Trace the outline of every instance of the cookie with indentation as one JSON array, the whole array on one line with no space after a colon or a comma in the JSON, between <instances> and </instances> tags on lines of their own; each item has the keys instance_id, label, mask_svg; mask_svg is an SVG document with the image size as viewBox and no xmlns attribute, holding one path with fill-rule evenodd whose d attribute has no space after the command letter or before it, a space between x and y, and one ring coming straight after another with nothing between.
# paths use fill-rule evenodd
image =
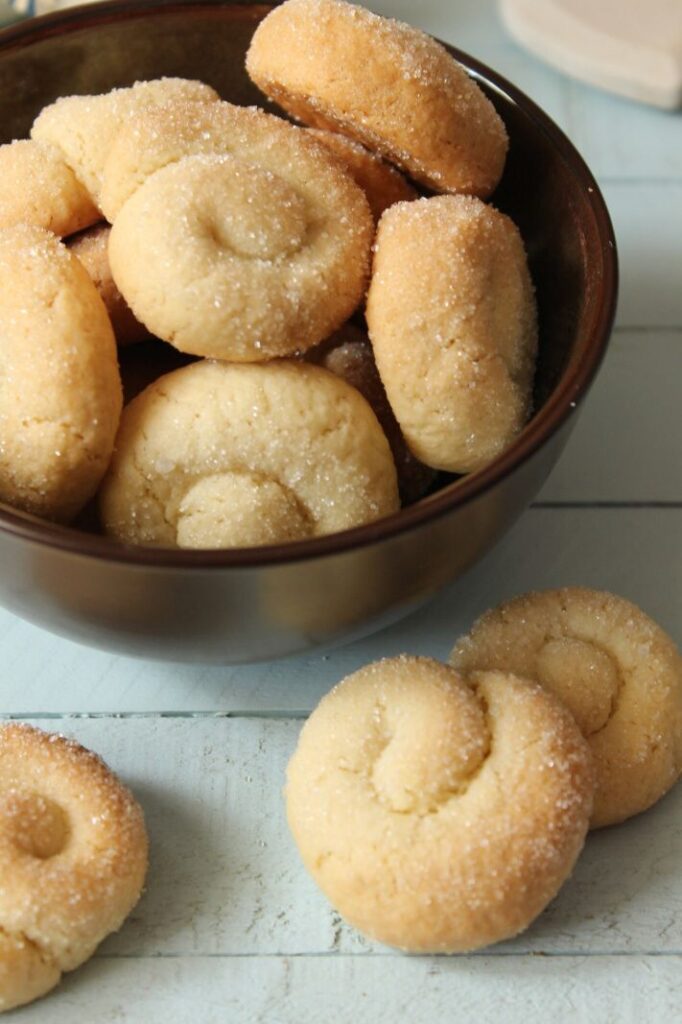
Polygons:
<instances>
[{"instance_id":1,"label":"cookie with indentation","mask_svg":"<svg viewBox=\"0 0 682 1024\"><path fill-rule=\"evenodd\" d=\"M320 148L299 131L288 154L293 163L277 158L283 147L270 143L270 167L225 155L192 154L153 173L125 203L116 218L109 241L109 258L114 280L138 319L155 335L188 353L242 362L266 360L303 351L322 340L351 314L364 293L373 231L372 219L364 194L335 163L316 159Z\"/></svg>"},{"instance_id":2,"label":"cookie with indentation","mask_svg":"<svg viewBox=\"0 0 682 1024\"><path fill-rule=\"evenodd\" d=\"M75 969L89 958L106 935L119 929L140 897L147 868L147 840L142 811L130 793L96 754L63 737L17 723L0 726L0 993L0 1012L35 1000L57 985L63 973Z\"/></svg>"},{"instance_id":3,"label":"cookie with indentation","mask_svg":"<svg viewBox=\"0 0 682 1024\"><path fill-rule=\"evenodd\" d=\"M481 672L465 680L455 670L431 659L404 656L372 663L341 682L319 704L303 728L287 774L286 798L288 821L304 863L329 900L350 923L377 940L413 952L455 952L475 949L511 937L526 928L551 900L570 873L584 842L592 804L593 778L590 751L572 717L555 697L537 685L499 672Z\"/></svg>"},{"instance_id":4,"label":"cookie with indentation","mask_svg":"<svg viewBox=\"0 0 682 1024\"><path fill-rule=\"evenodd\" d=\"M69 521L94 494L109 463L122 404L122 395L113 330L103 303L84 267L54 235L40 228L20 225L0 230L0 350L2 361L0 384L0 499L15 507L58 521Z\"/></svg>"},{"instance_id":5,"label":"cookie with indentation","mask_svg":"<svg viewBox=\"0 0 682 1024\"><path fill-rule=\"evenodd\" d=\"M509 446L523 427L530 412L537 343L537 329L534 293L521 236L512 220L474 197L442 196L393 205L381 218L376 241L374 264L365 314L377 364L390 403L412 453L428 466L456 473L466 473L482 468Z\"/></svg>"},{"instance_id":6,"label":"cookie with indentation","mask_svg":"<svg viewBox=\"0 0 682 1024\"><path fill-rule=\"evenodd\" d=\"M351 528L399 510L395 468L386 439L369 405L355 389L321 368L303 363L281 361L265 364L234 364L200 361L158 379L124 409L112 464L101 491L100 507L103 525L109 534L129 543L200 548L248 547L307 538Z\"/></svg>"},{"instance_id":7,"label":"cookie with indentation","mask_svg":"<svg viewBox=\"0 0 682 1024\"><path fill-rule=\"evenodd\" d=\"M7 227L22 223L30 224L47 229L61 236L69 235L95 223L101 217L88 192L65 162L61 152L56 146L31 140L18 140L0 147L0 227Z\"/></svg>"},{"instance_id":8,"label":"cookie with indentation","mask_svg":"<svg viewBox=\"0 0 682 1024\"><path fill-rule=\"evenodd\" d=\"M76 255L87 271L103 301L109 315L118 345L128 345L149 337L149 331L137 320L117 287L112 275L108 255L108 242L111 229L109 224L101 223L68 239L66 243L71 252Z\"/></svg>"},{"instance_id":9,"label":"cookie with indentation","mask_svg":"<svg viewBox=\"0 0 682 1024\"><path fill-rule=\"evenodd\" d=\"M358 390L372 407L388 439L396 466L400 495L403 504L411 504L424 495L435 480L436 472L413 456L406 444L389 403L377 369L371 345L365 331L349 321L327 340L309 353L308 358L336 374Z\"/></svg>"},{"instance_id":10,"label":"cookie with indentation","mask_svg":"<svg viewBox=\"0 0 682 1024\"><path fill-rule=\"evenodd\" d=\"M682 771L682 658L670 637L640 609L627 600L608 593L573 587L523 595L484 614L455 646L450 660L462 672L491 669L512 672L537 681L563 699L589 742L595 762L596 788L592 828L618 823L650 807L677 781Z\"/></svg>"},{"instance_id":11,"label":"cookie with indentation","mask_svg":"<svg viewBox=\"0 0 682 1024\"><path fill-rule=\"evenodd\" d=\"M384 211L396 202L407 201L417 198L418 194L397 169L356 141L336 132L312 128L307 130L333 154L363 190L367 198L374 217L378 221Z\"/></svg>"},{"instance_id":12,"label":"cookie with indentation","mask_svg":"<svg viewBox=\"0 0 682 1024\"><path fill-rule=\"evenodd\" d=\"M115 136L123 124L134 119L147 107L161 105L172 100L182 99L210 102L218 99L218 94L210 86L198 81L175 78L163 78L137 83L130 87L114 89L106 94L62 97L43 109L32 126L31 137L36 140L53 144L62 152L65 160L88 191L94 203L99 207L102 174L105 162Z\"/></svg>"},{"instance_id":13,"label":"cookie with indentation","mask_svg":"<svg viewBox=\"0 0 682 1024\"><path fill-rule=\"evenodd\" d=\"M302 123L347 134L405 170L413 179L435 190L489 196L502 176L508 142L503 122L480 88L439 42L409 25L375 15L361 7L338 0L290 0L278 6L259 24L246 57L247 72L261 90Z\"/></svg>"}]
</instances>

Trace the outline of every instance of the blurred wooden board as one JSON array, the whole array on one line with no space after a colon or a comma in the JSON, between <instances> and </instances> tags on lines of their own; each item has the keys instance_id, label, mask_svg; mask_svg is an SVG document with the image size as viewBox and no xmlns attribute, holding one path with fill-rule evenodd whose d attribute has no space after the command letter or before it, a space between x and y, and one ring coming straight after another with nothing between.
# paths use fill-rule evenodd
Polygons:
<instances>
[{"instance_id":1,"label":"blurred wooden board","mask_svg":"<svg viewBox=\"0 0 682 1024\"><path fill-rule=\"evenodd\" d=\"M501 10L506 25L513 37L535 54L569 74L610 91L666 109L673 109L682 105L682 0L539 0L501 0Z\"/></svg>"}]
</instances>

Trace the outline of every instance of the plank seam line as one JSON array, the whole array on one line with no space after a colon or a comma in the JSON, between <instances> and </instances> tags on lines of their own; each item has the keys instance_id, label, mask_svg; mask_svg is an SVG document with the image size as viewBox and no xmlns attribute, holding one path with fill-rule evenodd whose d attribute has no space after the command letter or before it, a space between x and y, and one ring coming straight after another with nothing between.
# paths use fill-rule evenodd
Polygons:
<instances>
[{"instance_id":1,"label":"plank seam line","mask_svg":"<svg viewBox=\"0 0 682 1024\"><path fill-rule=\"evenodd\" d=\"M232 959L350 959L371 961L376 959L385 960L406 960L405 954L398 952L379 952L369 951L361 953L330 951L286 953L269 952L199 953L118 954L106 953L97 953L93 959L100 960L127 960ZM423 954L409 957L409 959L426 960L439 959L447 962L488 958L505 959L536 958L540 959L611 958L653 957L658 958L682 958L682 950L663 951L659 950L611 951L602 950L592 951L533 951L496 951L490 949L468 954Z\"/></svg>"},{"instance_id":2,"label":"plank seam line","mask_svg":"<svg viewBox=\"0 0 682 1024\"><path fill-rule=\"evenodd\" d=\"M303 720L309 717L310 711L298 709L286 710L268 710L261 711L241 710L214 711L209 710L159 711L139 711L59 712L13 712L0 714L0 721L62 721L111 719L217 719L246 719L283 721L290 720Z\"/></svg>"}]
</instances>

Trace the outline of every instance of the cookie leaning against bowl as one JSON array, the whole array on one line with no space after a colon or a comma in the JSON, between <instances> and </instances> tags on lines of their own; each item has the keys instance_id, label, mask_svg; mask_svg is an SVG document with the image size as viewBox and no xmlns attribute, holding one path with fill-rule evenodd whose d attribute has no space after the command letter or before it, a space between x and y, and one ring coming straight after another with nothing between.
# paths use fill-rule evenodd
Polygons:
<instances>
[{"instance_id":1,"label":"cookie leaning against bowl","mask_svg":"<svg viewBox=\"0 0 682 1024\"><path fill-rule=\"evenodd\" d=\"M246 60L247 72L264 93L303 123L348 134L406 171L413 179L435 190L460 192L488 197L502 176L508 143L506 130L492 104L465 71L436 40L409 25L380 17L343 0L287 0L265 17L254 34Z\"/></svg>"},{"instance_id":2,"label":"cookie leaning against bowl","mask_svg":"<svg viewBox=\"0 0 682 1024\"><path fill-rule=\"evenodd\" d=\"M34 514L61 521L69 521L93 495L109 463L123 400L114 336L105 307L85 269L55 236L40 228L20 225L0 230L0 352L2 363L0 378L0 420L4 426L0 452L0 500Z\"/></svg>"},{"instance_id":3,"label":"cookie leaning against bowl","mask_svg":"<svg viewBox=\"0 0 682 1024\"><path fill-rule=\"evenodd\" d=\"M88 959L101 941L119 928L140 897L147 868L147 839L142 812L132 795L97 756L69 739L20 724L0 725L0 993L0 1013L43 996L58 983L63 972L72 971Z\"/></svg>"},{"instance_id":4,"label":"cookie leaning against bowl","mask_svg":"<svg viewBox=\"0 0 682 1024\"><path fill-rule=\"evenodd\" d=\"M109 534L129 543L200 548L250 547L318 536L370 522L399 509L396 474L388 443L371 408L354 388L318 366L284 361L256 364L234 364L200 361L158 379L125 408L111 466L100 492L102 523Z\"/></svg>"},{"instance_id":5,"label":"cookie leaning against bowl","mask_svg":"<svg viewBox=\"0 0 682 1024\"><path fill-rule=\"evenodd\" d=\"M350 923L377 940L414 952L454 952L471 950L511 937L526 928L551 900L570 873L584 842L592 804L593 780L590 752L572 717L557 699L535 684L498 672L478 673L466 682L456 671L431 659L404 656L373 663L345 679L321 701L303 728L288 769L286 792L288 821L304 863L327 897Z\"/></svg>"},{"instance_id":6,"label":"cookie leaning against bowl","mask_svg":"<svg viewBox=\"0 0 682 1024\"><path fill-rule=\"evenodd\" d=\"M198 81L175 78L162 78L138 83L130 87L114 89L106 94L62 97L43 109L34 122L31 131L32 139L53 144L62 152L65 160L88 191L95 204L99 206L103 167L111 145L120 127L128 121L133 120L147 107L162 105L171 100L181 98L212 103L220 97L210 86Z\"/></svg>"},{"instance_id":7,"label":"cookie leaning against bowl","mask_svg":"<svg viewBox=\"0 0 682 1024\"><path fill-rule=\"evenodd\" d=\"M97 222L101 216L84 186L80 183L56 146L31 140L18 140L0 147L0 227L7 227L22 223L42 227L62 237L77 232Z\"/></svg>"},{"instance_id":8,"label":"cookie leaning against bowl","mask_svg":"<svg viewBox=\"0 0 682 1024\"><path fill-rule=\"evenodd\" d=\"M482 467L507 448L521 430L529 414L537 344L535 299L522 240L512 220L474 197L444 196L393 205L380 220L366 314L377 365L393 410L411 451L428 466L457 473L467 473Z\"/></svg>"},{"instance_id":9,"label":"cookie leaning against bowl","mask_svg":"<svg viewBox=\"0 0 682 1024\"><path fill-rule=\"evenodd\" d=\"M682 658L670 637L635 605L612 594L573 587L523 595L484 614L455 646L450 659L458 671L489 670L509 671L539 682L563 700L576 719L593 752L596 776L595 801L591 828L617 823L647 809L666 793L682 774Z\"/></svg>"}]
</instances>

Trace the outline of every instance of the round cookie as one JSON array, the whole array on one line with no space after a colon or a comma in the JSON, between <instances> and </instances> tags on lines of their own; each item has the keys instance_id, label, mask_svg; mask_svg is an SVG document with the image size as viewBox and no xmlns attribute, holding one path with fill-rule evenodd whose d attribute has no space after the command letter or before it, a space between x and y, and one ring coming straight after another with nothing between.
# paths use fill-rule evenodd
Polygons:
<instances>
[{"instance_id":1,"label":"round cookie","mask_svg":"<svg viewBox=\"0 0 682 1024\"><path fill-rule=\"evenodd\" d=\"M396 202L409 201L418 197L418 193L396 169L356 141L336 132L310 128L309 133L325 146L338 160L364 192L368 200L374 218L377 222L385 210Z\"/></svg>"},{"instance_id":2,"label":"round cookie","mask_svg":"<svg viewBox=\"0 0 682 1024\"><path fill-rule=\"evenodd\" d=\"M507 448L522 429L530 410L537 338L535 299L522 240L512 220L473 197L442 196L394 205L382 217L377 234L373 272L367 302L366 316L377 365L393 410L412 453L428 466L457 473L467 473L481 468Z\"/></svg>"},{"instance_id":3,"label":"round cookie","mask_svg":"<svg viewBox=\"0 0 682 1024\"><path fill-rule=\"evenodd\" d=\"M71 971L88 959L102 940L120 927L140 897L147 867L147 840L141 808L99 757L70 740L18 723L0 727L0 1010L8 1010L42 996L59 982L63 972Z\"/></svg>"},{"instance_id":4,"label":"round cookie","mask_svg":"<svg viewBox=\"0 0 682 1024\"><path fill-rule=\"evenodd\" d=\"M358 390L369 403L376 415L389 442L396 466L401 502L406 505L414 502L424 495L436 478L436 473L413 456L406 444L389 403L375 363L371 345L365 332L349 322L322 344L308 354L310 359L343 379Z\"/></svg>"},{"instance_id":5,"label":"round cookie","mask_svg":"<svg viewBox=\"0 0 682 1024\"><path fill-rule=\"evenodd\" d=\"M93 495L109 463L123 399L114 338L107 312L85 269L55 236L37 227L20 225L0 230L0 354L3 362L0 377L0 500L21 509L58 521L69 521Z\"/></svg>"},{"instance_id":6,"label":"round cookie","mask_svg":"<svg viewBox=\"0 0 682 1024\"><path fill-rule=\"evenodd\" d=\"M101 518L106 531L124 542L152 545L211 548L254 546L317 536L357 526L393 512L399 508L395 470L386 438L369 406L357 391L325 370L304 363L236 364L200 361L158 379L124 409L113 462L101 490Z\"/></svg>"},{"instance_id":7,"label":"round cookie","mask_svg":"<svg viewBox=\"0 0 682 1024\"><path fill-rule=\"evenodd\" d=\"M289 0L273 9L256 29L246 60L247 73L264 93L303 123L349 135L405 170L415 180L435 190L489 196L502 176L508 143L506 130L492 104L465 71L436 40L409 25L381 17L343 0Z\"/></svg>"},{"instance_id":8,"label":"round cookie","mask_svg":"<svg viewBox=\"0 0 682 1024\"><path fill-rule=\"evenodd\" d=\"M115 89L106 94L62 97L43 109L36 119L31 130L31 137L36 140L53 144L61 150L67 163L73 170L98 206L103 168L114 138L121 126L135 119L146 107L162 105L172 100L183 99L210 102L218 99L218 94L209 86L201 82L176 78L163 78L144 82L137 82L131 87Z\"/></svg>"},{"instance_id":9,"label":"round cookie","mask_svg":"<svg viewBox=\"0 0 682 1024\"><path fill-rule=\"evenodd\" d=\"M294 128L283 126L268 143L268 167L226 155L194 154L153 173L125 203L116 217L108 246L113 278L139 320L155 335L188 353L242 362L266 360L306 350L329 334L352 313L364 293L373 231L372 218L363 193L333 161L318 161L319 147Z\"/></svg>"},{"instance_id":10,"label":"round cookie","mask_svg":"<svg viewBox=\"0 0 682 1024\"><path fill-rule=\"evenodd\" d=\"M117 343L121 345L127 345L149 338L149 332L136 318L123 298L114 281L111 272L108 255L108 242L111 229L109 224L101 223L69 239L66 243L71 252L79 259L87 271L103 301L111 321Z\"/></svg>"},{"instance_id":11,"label":"round cookie","mask_svg":"<svg viewBox=\"0 0 682 1024\"><path fill-rule=\"evenodd\" d=\"M0 147L0 227L8 227L23 223L45 228L61 236L76 232L96 222L100 216L87 191L64 161L61 151L55 146L30 140L18 140Z\"/></svg>"},{"instance_id":12,"label":"round cookie","mask_svg":"<svg viewBox=\"0 0 682 1024\"><path fill-rule=\"evenodd\" d=\"M650 807L676 782L682 772L682 660L672 640L639 608L623 599L607 593L575 587L523 595L484 614L455 646L450 660L459 671L492 670L508 671L537 681L560 697L575 717L592 750L597 778L592 828L618 823Z\"/></svg>"},{"instance_id":13,"label":"round cookie","mask_svg":"<svg viewBox=\"0 0 682 1024\"><path fill-rule=\"evenodd\" d=\"M339 912L364 933L387 944L415 952L453 952L471 950L506 939L525 929L551 900L570 873L584 842L592 802L593 780L589 750L572 717L553 696L536 685L498 672L478 673L467 682L452 669L431 659L404 656L372 663L344 680L323 699L306 723L288 768L286 794L288 821L306 868Z\"/></svg>"}]
</instances>

